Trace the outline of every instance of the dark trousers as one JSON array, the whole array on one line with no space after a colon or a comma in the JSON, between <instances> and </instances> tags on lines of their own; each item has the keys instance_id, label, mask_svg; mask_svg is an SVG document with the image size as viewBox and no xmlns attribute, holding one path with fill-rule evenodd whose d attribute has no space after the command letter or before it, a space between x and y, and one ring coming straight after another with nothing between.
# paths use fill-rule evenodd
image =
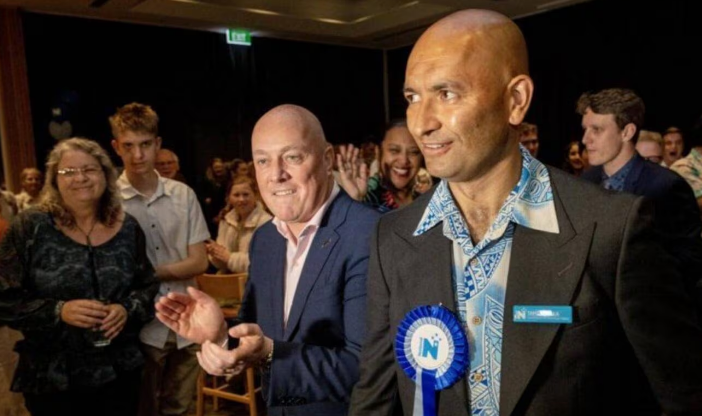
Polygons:
<instances>
[{"instance_id":1,"label":"dark trousers","mask_svg":"<svg viewBox=\"0 0 702 416\"><path fill-rule=\"evenodd\" d=\"M139 391L142 369L139 369L118 375L117 379L99 387L88 387L60 392L40 394L24 393L25 406L33 416L55 415L88 416L100 415L105 416L133 416L137 414Z\"/></svg>"}]
</instances>

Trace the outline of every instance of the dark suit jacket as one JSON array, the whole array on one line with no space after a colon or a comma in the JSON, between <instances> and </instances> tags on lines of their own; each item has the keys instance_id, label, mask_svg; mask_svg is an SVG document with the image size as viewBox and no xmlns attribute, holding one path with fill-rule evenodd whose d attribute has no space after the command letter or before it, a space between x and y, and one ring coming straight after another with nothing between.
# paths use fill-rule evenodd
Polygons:
<instances>
[{"instance_id":1,"label":"dark suit jacket","mask_svg":"<svg viewBox=\"0 0 702 416\"><path fill-rule=\"evenodd\" d=\"M632 169L626 179L623 191L636 195L644 196L652 199L655 207L655 217L654 222L660 230L661 236L665 241L662 245L677 259L681 262L689 290L695 293L698 311L698 315L702 316L702 240L700 236L702 232L702 221L698 204L691 188L685 180L675 172L648 161L636 154L633 161ZM603 166L597 166L589 169L580 177L585 180L600 185L602 181Z\"/></svg>"},{"instance_id":2,"label":"dark suit jacket","mask_svg":"<svg viewBox=\"0 0 702 416\"><path fill-rule=\"evenodd\" d=\"M516 225L513 240L504 312L500 400L500 415L608 415L641 414L660 415L652 391L669 415L702 414L702 332L693 313L693 304L665 252L659 250L651 224L650 206L643 198L607 192L559 171L550 170L560 234L549 234ZM442 304L457 311L451 275L452 242L442 235L442 227L435 227L417 238L412 235L430 198L429 193L404 210L387 214L380 221L371 246L368 295L368 334L361 358L361 377L352 396L350 415L411 415L415 386L397 365L392 347L397 328L406 313L418 305ZM512 315L513 305L573 305L573 324L515 324ZM466 378L437 394L438 415L457 416L469 414Z\"/></svg>"},{"instance_id":3,"label":"dark suit jacket","mask_svg":"<svg viewBox=\"0 0 702 416\"><path fill-rule=\"evenodd\" d=\"M370 236L379 216L377 212L351 199L342 191L331 203L311 244L295 294L287 325L283 326L284 281L286 262L286 242L271 221L257 230L251 241L249 278L240 317L245 321L257 323L266 335L274 339L274 354L271 368L263 377L264 398L269 408L268 415L346 415L351 390L358 378L358 358L365 333L366 283Z\"/></svg>"}]
</instances>

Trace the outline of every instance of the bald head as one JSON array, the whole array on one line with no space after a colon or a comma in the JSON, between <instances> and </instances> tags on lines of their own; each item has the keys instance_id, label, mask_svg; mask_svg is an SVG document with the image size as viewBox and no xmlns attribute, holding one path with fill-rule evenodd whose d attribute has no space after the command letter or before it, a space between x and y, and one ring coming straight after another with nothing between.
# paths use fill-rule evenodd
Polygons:
<instances>
[{"instance_id":1,"label":"bald head","mask_svg":"<svg viewBox=\"0 0 702 416\"><path fill-rule=\"evenodd\" d=\"M438 47L446 51L451 50L453 54L459 49L465 55L473 55L494 71L500 71L504 78L509 80L518 75L528 75L528 55L525 40L519 28L512 20L501 14L492 11L472 9L456 12L438 21L425 31L416 44L412 52L411 58L420 58Z\"/></svg>"},{"instance_id":2,"label":"bald head","mask_svg":"<svg viewBox=\"0 0 702 416\"><path fill-rule=\"evenodd\" d=\"M256 176L262 198L275 217L287 224L296 236L328 198L334 183L332 172L333 149L326 141L320 122L312 113L301 107L293 105L282 105L271 110L261 117L254 128L252 136L252 151Z\"/></svg>"},{"instance_id":3,"label":"bald head","mask_svg":"<svg viewBox=\"0 0 702 416\"><path fill-rule=\"evenodd\" d=\"M407 117L409 129L424 154L427 168L432 175L454 182L469 182L485 176L498 164L507 159L506 165L518 167L521 162L517 129L529 107L533 93L533 83L528 74L528 57L524 39L518 27L508 18L495 12L480 10L468 10L455 13L439 21L426 30L414 47L408 60L405 81L405 96L408 102Z\"/></svg>"},{"instance_id":4,"label":"bald head","mask_svg":"<svg viewBox=\"0 0 702 416\"><path fill-rule=\"evenodd\" d=\"M303 138L320 151L323 151L329 145L326 140L321 124L317 117L308 110L300 106L289 104L285 104L273 108L261 117L256 124L253 131L253 137L260 136L263 132L272 128L284 128L296 132Z\"/></svg>"}]
</instances>

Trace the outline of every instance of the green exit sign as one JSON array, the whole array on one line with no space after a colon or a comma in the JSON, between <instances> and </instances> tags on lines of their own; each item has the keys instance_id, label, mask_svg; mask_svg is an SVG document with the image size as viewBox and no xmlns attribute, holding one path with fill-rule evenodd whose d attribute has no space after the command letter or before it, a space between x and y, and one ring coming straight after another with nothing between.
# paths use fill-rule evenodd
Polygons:
<instances>
[{"instance_id":1,"label":"green exit sign","mask_svg":"<svg viewBox=\"0 0 702 416\"><path fill-rule=\"evenodd\" d=\"M243 30L233 29L227 29L227 43L230 44L249 46L251 45L251 33L247 31Z\"/></svg>"}]
</instances>

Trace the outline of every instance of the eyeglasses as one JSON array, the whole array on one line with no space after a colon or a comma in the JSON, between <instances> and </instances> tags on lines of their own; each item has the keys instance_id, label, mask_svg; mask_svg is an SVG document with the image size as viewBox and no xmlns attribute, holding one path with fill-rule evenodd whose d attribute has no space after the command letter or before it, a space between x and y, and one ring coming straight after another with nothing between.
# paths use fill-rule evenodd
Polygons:
<instances>
[{"instance_id":1,"label":"eyeglasses","mask_svg":"<svg viewBox=\"0 0 702 416\"><path fill-rule=\"evenodd\" d=\"M93 178L97 177L104 172L103 171L102 168L94 166L90 166L83 168L67 168L56 170L59 175L69 179L77 178L81 173L88 177Z\"/></svg>"}]
</instances>

